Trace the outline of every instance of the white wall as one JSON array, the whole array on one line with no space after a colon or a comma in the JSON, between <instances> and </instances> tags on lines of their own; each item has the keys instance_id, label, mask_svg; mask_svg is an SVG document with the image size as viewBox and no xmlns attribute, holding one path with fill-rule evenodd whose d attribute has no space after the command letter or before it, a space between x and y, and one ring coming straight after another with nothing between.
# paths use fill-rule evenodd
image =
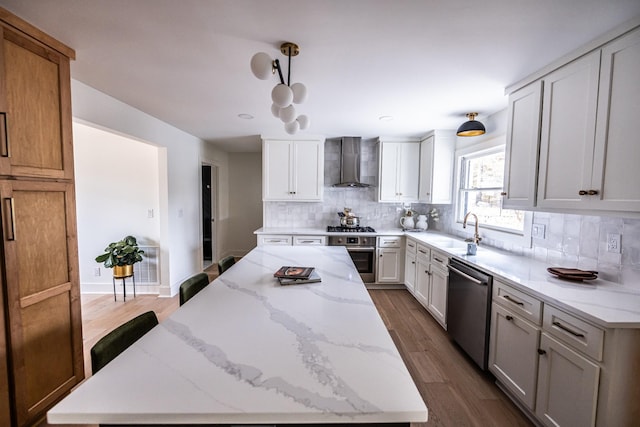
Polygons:
<instances>
[{"instance_id":1,"label":"white wall","mask_svg":"<svg viewBox=\"0 0 640 427\"><path fill-rule=\"evenodd\" d=\"M182 280L201 270L200 213L200 181L201 147L204 143L199 139L90 87L72 79L72 113L75 118L132 138L142 140L167 150L159 152L159 161L161 165L166 161L166 171L160 170L159 180L161 189L159 196L160 212L161 278L160 295L170 296L175 294ZM166 194L162 190L162 186L166 186Z\"/></svg>"},{"instance_id":2,"label":"white wall","mask_svg":"<svg viewBox=\"0 0 640 427\"><path fill-rule=\"evenodd\" d=\"M229 153L229 192L231 196L229 200L229 209L232 214L226 221L229 239L225 246L229 250L228 255L243 256L256 246L256 236L252 233L262 226L262 153Z\"/></svg>"},{"instance_id":3,"label":"white wall","mask_svg":"<svg viewBox=\"0 0 640 427\"><path fill-rule=\"evenodd\" d=\"M110 242L117 241L127 235L134 235L141 245L159 245L160 241L159 181L158 148L150 145L79 123L75 122L73 126L77 221L79 254L79 267L81 291L85 293L96 293L112 292L111 270L97 264L94 260ZM138 281L137 291L157 293L157 285L150 288ZM95 275L95 268L99 268L100 276ZM148 212L153 209L153 217L149 218Z\"/></svg>"}]
</instances>

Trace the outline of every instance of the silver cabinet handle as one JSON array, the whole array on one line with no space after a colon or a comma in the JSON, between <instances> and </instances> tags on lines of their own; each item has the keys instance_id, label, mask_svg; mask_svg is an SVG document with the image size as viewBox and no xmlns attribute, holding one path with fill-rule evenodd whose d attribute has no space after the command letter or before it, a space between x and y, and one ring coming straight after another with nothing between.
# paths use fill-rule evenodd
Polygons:
<instances>
[{"instance_id":1,"label":"silver cabinet handle","mask_svg":"<svg viewBox=\"0 0 640 427\"><path fill-rule=\"evenodd\" d=\"M10 229L10 233L7 233L7 241L16 241L15 230L15 219L14 204L14 200L11 196L11 198L5 198L5 206L7 206L7 215L9 215L8 221Z\"/></svg>"},{"instance_id":2,"label":"silver cabinet handle","mask_svg":"<svg viewBox=\"0 0 640 427\"><path fill-rule=\"evenodd\" d=\"M0 157L10 157L10 151L8 131L7 118L7 113L1 112L2 118L0 122L0 126L2 126L2 130L0 132L0 138L2 142L1 147L2 145L2 152L0 152Z\"/></svg>"}]
</instances>

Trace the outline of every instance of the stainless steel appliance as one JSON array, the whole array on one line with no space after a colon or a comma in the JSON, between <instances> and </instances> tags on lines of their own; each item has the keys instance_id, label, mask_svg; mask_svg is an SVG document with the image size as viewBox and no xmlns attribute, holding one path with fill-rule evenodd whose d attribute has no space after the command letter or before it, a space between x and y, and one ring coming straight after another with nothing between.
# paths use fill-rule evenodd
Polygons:
<instances>
[{"instance_id":1,"label":"stainless steel appliance","mask_svg":"<svg viewBox=\"0 0 640 427\"><path fill-rule=\"evenodd\" d=\"M459 345L475 362L482 370L487 370L488 364L490 307L492 288L492 276L478 270L465 263L452 258L449 263L449 274L447 312L447 329L449 334Z\"/></svg>"},{"instance_id":2,"label":"stainless steel appliance","mask_svg":"<svg viewBox=\"0 0 640 427\"><path fill-rule=\"evenodd\" d=\"M328 246L345 246L360 276L364 283L375 283L376 258L375 254L376 248L376 236L341 235L336 236L329 236ZM351 233L376 232L372 227L348 227L328 226L327 232L347 232Z\"/></svg>"}]
</instances>

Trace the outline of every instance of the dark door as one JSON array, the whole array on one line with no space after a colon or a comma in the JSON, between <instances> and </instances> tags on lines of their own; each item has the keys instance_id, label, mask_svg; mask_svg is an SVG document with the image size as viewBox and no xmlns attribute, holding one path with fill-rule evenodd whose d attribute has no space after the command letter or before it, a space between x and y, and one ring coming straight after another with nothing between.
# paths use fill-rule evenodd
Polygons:
<instances>
[{"instance_id":1,"label":"dark door","mask_svg":"<svg viewBox=\"0 0 640 427\"><path fill-rule=\"evenodd\" d=\"M202 214L203 224L202 228L203 232L203 257L204 261L212 261L212 224L213 220L212 213L212 198L211 181L212 167L209 165L202 165Z\"/></svg>"}]
</instances>

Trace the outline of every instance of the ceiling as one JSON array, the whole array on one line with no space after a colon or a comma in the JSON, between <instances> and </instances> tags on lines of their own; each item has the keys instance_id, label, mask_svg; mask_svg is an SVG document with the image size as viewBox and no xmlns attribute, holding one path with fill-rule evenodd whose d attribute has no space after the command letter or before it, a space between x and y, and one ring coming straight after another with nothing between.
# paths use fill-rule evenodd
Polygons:
<instances>
[{"instance_id":1,"label":"ceiling","mask_svg":"<svg viewBox=\"0 0 640 427\"><path fill-rule=\"evenodd\" d=\"M263 52L280 59L286 73L286 58L278 50L284 40L298 43L301 53L292 59L291 82L303 82L308 88L308 99L297 107L298 114L308 114L312 125L305 133L335 137L344 135L402 137L418 137L433 129L456 129L465 119L465 112L479 111L479 120L507 106L503 89L631 18L640 16L640 0L486 0L479 2L464 0L61 0L0 0L2 6L75 49L78 58L72 64L71 77L230 152L260 151L259 135L285 135L281 121L272 116L270 93L278 79L257 80L248 67L254 53ZM238 114L251 114L252 120L241 119ZM380 121L380 116L392 116L392 121Z\"/></svg>"}]
</instances>

